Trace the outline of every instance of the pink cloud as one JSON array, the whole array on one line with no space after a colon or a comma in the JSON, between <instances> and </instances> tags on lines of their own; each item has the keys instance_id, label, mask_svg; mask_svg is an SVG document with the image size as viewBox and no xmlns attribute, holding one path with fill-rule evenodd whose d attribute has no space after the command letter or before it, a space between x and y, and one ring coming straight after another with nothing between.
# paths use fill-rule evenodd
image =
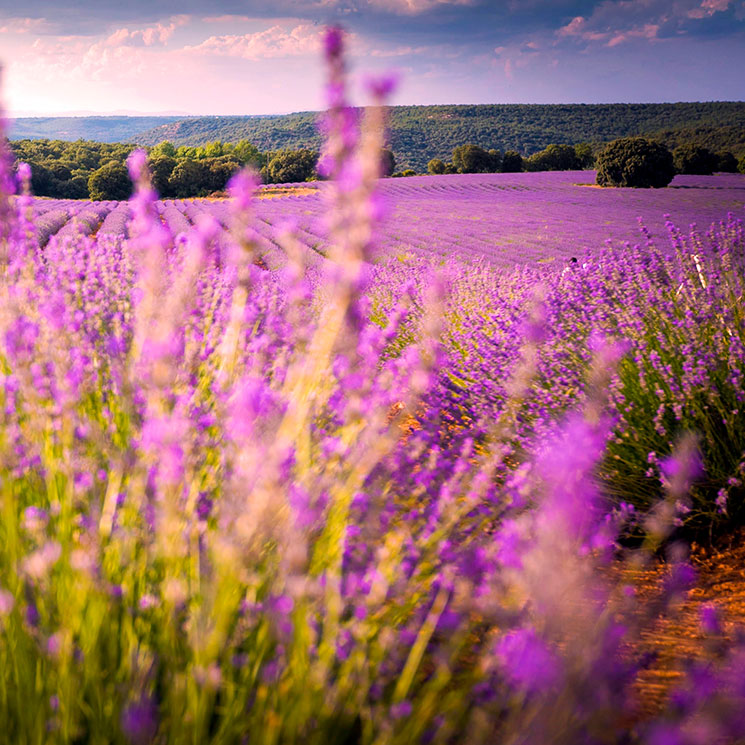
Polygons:
<instances>
[{"instance_id":1,"label":"pink cloud","mask_svg":"<svg viewBox=\"0 0 745 745\"><path fill-rule=\"evenodd\" d=\"M120 28L109 35L103 43L108 46L118 46L122 45L139 46L146 46L163 45L167 43L177 28L186 24L191 19L186 14L170 18L167 24L160 22L142 29L130 30L126 28Z\"/></svg>"},{"instance_id":2,"label":"pink cloud","mask_svg":"<svg viewBox=\"0 0 745 745\"><path fill-rule=\"evenodd\" d=\"M225 23L232 22L234 23L247 22L251 20L250 16L225 14L226 15L212 16L202 18L202 21L206 23Z\"/></svg>"},{"instance_id":3,"label":"pink cloud","mask_svg":"<svg viewBox=\"0 0 745 745\"><path fill-rule=\"evenodd\" d=\"M564 26L557 30L556 35L560 37L575 37L585 41L604 42L606 46L613 47L633 39L642 39L653 40L657 38L660 27L660 23L648 23L641 25L630 24L627 28L624 28L620 18L607 20L616 20L615 24L609 23L601 24L599 18L592 17L588 18L577 16ZM632 0L628 0L625 4L629 9L636 4ZM720 0L704 0L717 2ZM623 1L618 5L624 5Z\"/></svg>"},{"instance_id":4,"label":"pink cloud","mask_svg":"<svg viewBox=\"0 0 745 745\"><path fill-rule=\"evenodd\" d=\"M688 17L696 19L700 19L712 16L717 12L722 12L727 10L731 4L730 0L704 0L699 7L691 9L688 13Z\"/></svg>"},{"instance_id":5,"label":"pink cloud","mask_svg":"<svg viewBox=\"0 0 745 745\"><path fill-rule=\"evenodd\" d=\"M656 39L659 29L659 25L655 24L647 24L640 28L631 29L625 32L619 33L612 37L607 44L608 47L614 47L620 44L635 38L641 38L651 40Z\"/></svg>"},{"instance_id":6,"label":"pink cloud","mask_svg":"<svg viewBox=\"0 0 745 745\"><path fill-rule=\"evenodd\" d=\"M469 6L474 4L474 0L368 0L368 4L375 8L403 15L416 15L430 10L438 6L445 5Z\"/></svg>"},{"instance_id":7,"label":"pink cloud","mask_svg":"<svg viewBox=\"0 0 745 745\"><path fill-rule=\"evenodd\" d=\"M11 18L3 21L0 27L0 33L7 34L24 34L32 32L37 32L41 31L48 25L46 20L42 18Z\"/></svg>"},{"instance_id":8,"label":"pink cloud","mask_svg":"<svg viewBox=\"0 0 745 745\"><path fill-rule=\"evenodd\" d=\"M239 35L212 36L195 46L185 47L185 51L192 53L253 59L275 58L318 54L320 47L321 28L312 24L301 24L290 29L277 25L263 31Z\"/></svg>"}]
</instances>

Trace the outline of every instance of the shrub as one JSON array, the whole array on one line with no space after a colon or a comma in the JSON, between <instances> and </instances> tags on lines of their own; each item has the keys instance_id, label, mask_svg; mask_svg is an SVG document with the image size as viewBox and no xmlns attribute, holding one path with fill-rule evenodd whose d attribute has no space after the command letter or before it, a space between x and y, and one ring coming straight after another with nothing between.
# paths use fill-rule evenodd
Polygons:
<instances>
[{"instance_id":1,"label":"shrub","mask_svg":"<svg viewBox=\"0 0 745 745\"><path fill-rule=\"evenodd\" d=\"M688 143L677 147L673 152L673 159L676 170L679 174L694 175L710 175L717 169L718 159L716 155L706 148L693 144Z\"/></svg>"},{"instance_id":2,"label":"shrub","mask_svg":"<svg viewBox=\"0 0 745 745\"><path fill-rule=\"evenodd\" d=\"M595 158L592 147L589 143L579 143L574 145L575 153L579 163L580 168L585 169L593 168L595 162Z\"/></svg>"},{"instance_id":3,"label":"shrub","mask_svg":"<svg viewBox=\"0 0 745 745\"><path fill-rule=\"evenodd\" d=\"M509 150L504 153L501 170L505 173L519 172L523 170L523 158L517 151Z\"/></svg>"},{"instance_id":4,"label":"shrub","mask_svg":"<svg viewBox=\"0 0 745 745\"><path fill-rule=\"evenodd\" d=\"M169 180L177 164L177 160L173 156L159 154L154 157L151 152L149 163L153 187L160 197L168 197L172 195L171 187ZM160 143L163 145L167 145L171 143Z\"/></svg>"},{"instance_id":5,"label":"shrub","mask_svg":"<svg viewBox=\"0 0 745 745\"><path fill-rule=\"evenodd\" d=\"M110 161L91 174L88 180L88 191L92 200L121 200L129 198L132 191L132 186L127 169L120 161Z\"/></svg>"},{"instance_id":6,"label":"shrub","mask_svg":"<svg viewBox=\"0 0 745 745\"><path fill-rule=\"evenodd\" d=\"M453 151L452 162L457 171L461 173L486 173L495 172L499 170L501 163L501 154L496 150L487 151L477 145L471 144L467 144L456 147Z\"/></svg>"},{"instance_id":7,"label":"shrub","mask_svg":"<svg viewBox=\"0 0 745 745\"><path fill-rule=\"evenodd\" d=\"M445 163L441 159L436 158L429 160L427 167L428 173L436 175L444 174L446 169Z\"/></svg>"},{"instance_id":8,"label":"shrub","mask_svg":"<svg viewBox=\"0 0 745 745\"><path fill-rule=\"evenodd\" d=\"M552 144L543 150L530 156L526 162L526 169L532 171L563 170L577 170L582 167L581 162L577 155L573 146L561 144L562 145Z\"/></svg>"},{"instance_id":9,"label":"shrub","mask_svg":"<svg viewBox=\"0 0 745 745\"><path fill-rule=\"evenodd\" d=\"M307 181L314 176L318 154L307 149L303 149L298 151L284 150L275 153L268 162L265 171L267 183L291 183Z\"/></svg>"},{"instance_id":10,"label":"shrub","mask_svg":"<svg viewBox=\"0 0 745 745\"><path fill-rule=\"evenodd\" d=\"M721 151L716 153L717 163L715 170L719 172L728 173L736 173L738 169L737 160L731 151Z\"/></svg>"},{"instance_id":11,"label":"shrub","mask_svg":"<svg viewBox=\"0 0 745 745\"><path fill-rule=\"evenodd\" d=\"M617 187L661 188L668 185L676 174L672 155L664 145L639 137L630 137L614 140L601 151L596 160L597 172L596 183L602 186Z\"/></svg>"}]
</instances>

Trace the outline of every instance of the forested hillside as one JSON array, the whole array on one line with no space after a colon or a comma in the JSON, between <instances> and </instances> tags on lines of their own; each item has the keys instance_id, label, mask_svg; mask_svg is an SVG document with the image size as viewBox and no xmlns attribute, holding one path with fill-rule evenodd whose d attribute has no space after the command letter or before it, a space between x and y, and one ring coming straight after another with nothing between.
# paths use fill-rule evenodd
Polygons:
<instances>
[{"instance_id":1,"label":"forested hillside","mask_svg":"<svg viewBox=\"0 0 745 745\"><path fill-rule=\"evenodd\" d=\"M397 167L423 171L431 158L449 158L454 148L468 142L503 151L515 150L527 156L553 143L605 142L618 137L640 134L656 135L672 146L693 140L716 150L727 149L739 154L745 153L745 102L709 102L704 103L650 104L474 105L406 106L392 107L390 111L390 144L395 154ZM207 117L168 122L133 138L139 143L152 145L167 139L177 145L195 145L217 140L233 142L246 138L262 150L319 148L321 140L316 124L318 115L312 111L279 116L257 117Z\"/></svg>"}]
</instances>

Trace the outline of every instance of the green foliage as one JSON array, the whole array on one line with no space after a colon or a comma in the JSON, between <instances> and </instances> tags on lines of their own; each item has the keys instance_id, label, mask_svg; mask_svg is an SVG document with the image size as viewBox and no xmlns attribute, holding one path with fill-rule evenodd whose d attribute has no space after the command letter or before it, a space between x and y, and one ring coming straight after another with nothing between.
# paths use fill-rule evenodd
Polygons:
<instances>
[{"instance_id":1,"label":"green foliage","mask_svg":"<svg viewBox=\"0 0 745 745\"><path fill-rule=\"evenodd\" d=\"M169 141L164 141L151 148L150 153L150 158L155 159L162 156L176 159L176 147Z\"/></svg>"},{"instance_id":2,"label":"green foliage","mask_svg":"<svg viewBox=\"0 0 745 745\"><path fill-rule=\"evenodd\" d=\"M595 162L595 158L592 146L588 143L579 143L574 145L575 154L578 160L580 169L589 169L593 167Z\"/></svg>"},{"instance_id":3,"label":"green foliage","mask_svg":"<svg viewBox=\"0 0 745 745\"><path fill-rule=\"evenodd\" d=\"M710 175L716 170L718 163L718 159L716 155L706 148L690 143L677 147L673 152L673 157L675 168L678 173L690 175Z\"/></svg>"},{"instance_id":4,"label":"green foliage","mask_svg":"<svg viewBox=\"0 0 745 745\"><path fill-rule=\"evenodd\" d=\"M499 171L501 164L501 154L496 150L487 151L477 145L471 144L465 144L457 147L453 150L452 159L453 166L461 173L489 173Z\"/></svg>"},{"instance_id":5,"label":"green foliage","mask_svg":"<svg viewBox=\"0 0 745 745\"><path fill-rule=\"evenodd\" d=\"M741 173L745 174L745 155L744 155L739 159L738 164L738 172Z\"/></svg>"},{"instance_id":6,"label":"green foliage","mask_svg":"<svg viewBox=\"0 0 745 745\"><path fill-rule=\"evenodd\" d=\"M523 158L519 153L513 150L508 150L503 154L501 170L505 173L511 173L523 171Z\"/></svg>"},{"instance_id":7,"label":"green foliage","mask_svg":"<svg viewBox=\"0 0 745 745\"><path fill-rule=\"evenodd\" d=\"M203 162L207 165L207 171L205 175L205 182L207 187L210 192L223 191L231 177L241 169L241 164L237 159L230 155L224 155L220 157L208 159Z\"/></svg>"},{"instance_id":8,"label":"green foliage","mask_svg":"<svg viewBox=\"0 0 745 745\"><path fill-rule=\"evenodd\" d=\"M263 173L265 174L267 183L288 183L303 182L311 179L315 173L316 164L318 157L318 153L307 149L297 151L285 150L272 154Z\"/></svg>"},{"instance_id":9,"label":"green foliage","mask_svg":"<svg viewBox=\"0 0 745 745\"><path fill-rule=\"evenodd\" d=\"M582 164L575 151L574 146L563 144L551 144L542 151L531 156L527 160L525 164L528 171L546 171L577 170L581 168Z\"/></svg>"},{"instance_id":10,"label":"green foliage","mask_svg":"<svg viewBox=\"0 0 745 745\"><path fill-rule=\"evenodd\" d=\"M167 197L171 196L171 189L169 180L178 162L175 157L162 154L162 150L158 151L155 147L147 161L151 172L153 187L160 197ZM153 151L159 153L153 157Z\"/></svg>"},{"instance_id":11,"label":"green foliage","mask_svg":"<svg viewBox=\"0 0 745 745\"><path fill-rule=\"evenodd\" d=\"M444 174L446 169L446 165L442 160L438 158L434 158L429 161L427 165L427 172L430 174L437 175Z\"/></svg>"},{"instance_id":12,"label":"green foliage","mask_svg":"<svg viewBox=\"0 0 745 745\"><path fill-rule=\"evenodd\" d=\"M168 180L169 188L170 192L175 196L181 198L185 198L197 194L206 188L208 167L207 168L203 162L192 159L184 159L179 161L174 168Z\"/></svg>"},{"instance_id":13,"label":"green foliage","mask_svg":"<svg viewBox=\"0 0 745 745\"><path fill-rule=\"evenodd\" d=\"M656 188L667 186L676 174L672 155L664 145L640 137L616 139L602 150L597 159L597 183L602 186Z\"/></svg>"},{"instance_id":14,"label":"green foliage","mask_svg":"<svg viewBox=\"0 0 745 745\"><path fill-rule=\"evenodd\" d=\"M123 164L117 161L110 161L92 173L88 180L88 190L91 200L124 200L129 198L132 190L132 186L127 169Z\"/></svg>"},{"instance_id":15,"label":"green foliage","mask_svg":"<svg viewBox=\"0 0 745 745\"><path fill-rule=\"evenodd\" d=\"M256 146L247 140L241 140L233 146L228 146L230 154L237 158L241 164L251 166L259 170L266 165L267 161L266 154L261 152Z\"/></svg>"},{"instance_id":16,"label":"green foliage","mask_svg":"<svg viewBox=\"0 0 745 745\"><path fill-rule=\"evenodd\" d=\"M395 157L392 151L386 147L381 150L381 176L388 177L392 175L395 170Z\"/></svg>"},{"instance_id":17,"label":"green foliage","mask_svg":"<svg viewBox=\"0 0 745 745\"><path fill-rule=\"evenodd\" d=\"M737 173L737 160L731 151L721 151L716 153L717 163L716 170L717 172L732 173Z\"/></svg>"}]
</instances>

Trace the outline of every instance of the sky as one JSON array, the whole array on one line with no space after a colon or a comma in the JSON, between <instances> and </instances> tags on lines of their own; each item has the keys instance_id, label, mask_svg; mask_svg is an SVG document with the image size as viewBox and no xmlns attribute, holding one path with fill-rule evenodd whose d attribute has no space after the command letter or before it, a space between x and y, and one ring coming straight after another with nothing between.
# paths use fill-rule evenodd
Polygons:
<instances>
[{"instance_id":1,"label":"sky","mask_svg":"<svg viewBox=\"0 0 745 745\"><path fill-rule=\"evenodd\" d=\"M0 0L0 62L3 66L0 100L9 116L73 113L171 113L197 115L263 114L318 110L324 107L320 37L325 24L341 24L346 29L355 103L364 104L363 76L393 70L400 76L393 104L484 103L574 103L745 100L745 0L210 0L98 0L88 3L65 0Z\"/></svg>"}]
</instances>

